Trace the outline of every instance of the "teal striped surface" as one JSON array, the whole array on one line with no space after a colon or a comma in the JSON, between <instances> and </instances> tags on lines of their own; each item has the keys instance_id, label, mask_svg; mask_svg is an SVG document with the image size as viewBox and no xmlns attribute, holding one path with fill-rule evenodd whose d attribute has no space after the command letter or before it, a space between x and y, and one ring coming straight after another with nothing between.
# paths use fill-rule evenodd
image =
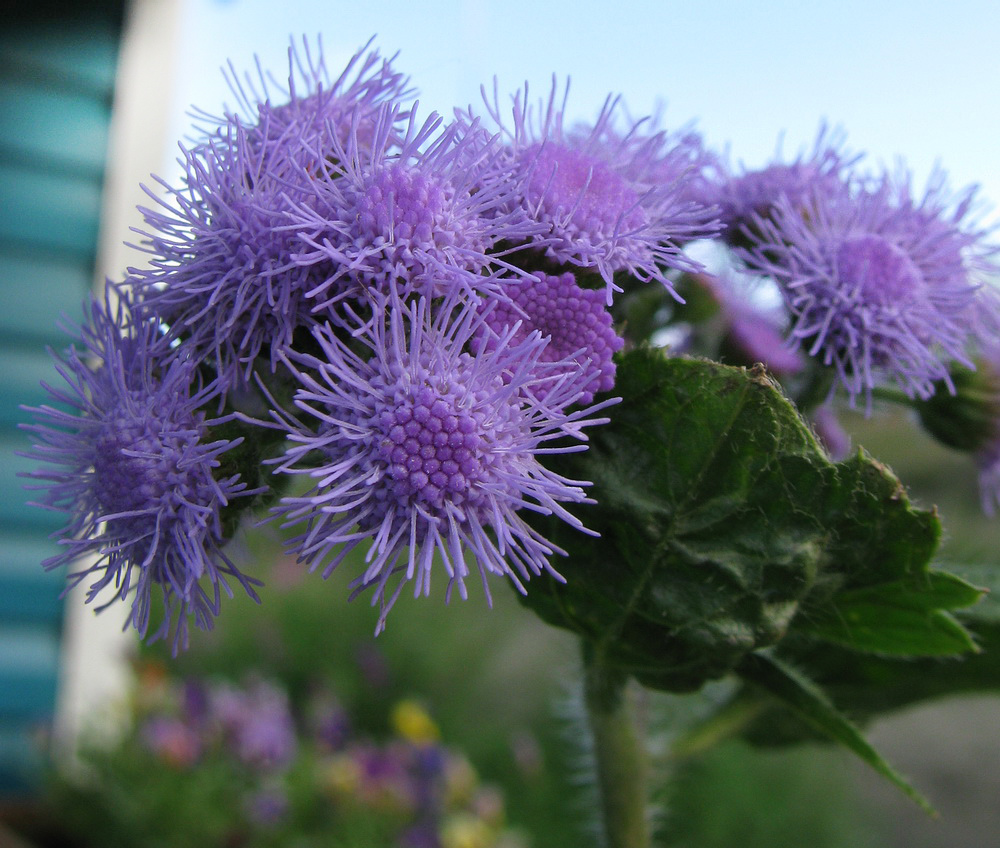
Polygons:
<instances>
[{"instance_id":1,"label":"teal striped surface","mask_svg":"<svg viewBox=\"0 0 1000 848\"><path fill-rule=\"evenodd\" d=\"M62 314L70 323L79 319L82 304L92 286L109 122L123 2L100 5L64 3L58 15L40 7L34 17L22 10L0 30L0 299L4 306L0 313L0 799L34 790L43 767L47 730L53 715L57 693L65 569L46 573L39 564L59 551L49 535L64 525L62 514L28 505L31 495L18 473L34 469L38 464L15 453L31 443L17 425L31 419L22 408L50 402L39 382L60 382L45 346L63 349L68 341L57 325Z\"/></svg>"}]
</instances>

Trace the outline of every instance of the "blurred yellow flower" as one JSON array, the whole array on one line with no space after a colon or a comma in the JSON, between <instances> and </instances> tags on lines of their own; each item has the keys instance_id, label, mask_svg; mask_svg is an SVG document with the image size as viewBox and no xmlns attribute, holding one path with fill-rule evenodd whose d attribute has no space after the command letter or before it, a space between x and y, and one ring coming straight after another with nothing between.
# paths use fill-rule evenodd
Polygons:
<instances>
[{"instance_id":1,"label":"blurred yellow flower","mask_svg":"<svg viewBox=\"0 0 1000 848\"><path fill-rule=\"evenodd\" d=\"M416 744L426 744L438 741L440 737L439 729L433 720L422 706L414 700L406 699L398 703L392 711L391 722L395 731L406 740Z\"/></svg>"},{"instance_id":2,"label":"blurred yellow flower","mask_svg":"<svg viewBox=\"0 0 1000 848\"><path fill-rule=\"evenodd\" d=\"M444 823L441 834L441 842L442 848L491 848L494 843L494 834L492 829L480 819L468 813L459 813L452 816Z\"/></svg>"}]
</instances>

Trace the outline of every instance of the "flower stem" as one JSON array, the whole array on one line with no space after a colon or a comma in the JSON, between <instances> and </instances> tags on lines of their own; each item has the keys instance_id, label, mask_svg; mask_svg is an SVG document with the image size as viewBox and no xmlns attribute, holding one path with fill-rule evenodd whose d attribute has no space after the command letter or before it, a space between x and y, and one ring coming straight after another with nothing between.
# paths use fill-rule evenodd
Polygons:
<instances>
[{"instance_id":1,"label":"flower stem","mask_svg":"<svg viewBox=\"0 0 1000 848\"><path fill-rule=\"evenodd\" d=\"M649 848L650 838L646 809L647 796L646 781L648 766L644 751L637 737L625 695L626 676L607 667L593 645L584 642L584 698L594 746L594 754L607 848Z\"/></svg>"}]
</instances>

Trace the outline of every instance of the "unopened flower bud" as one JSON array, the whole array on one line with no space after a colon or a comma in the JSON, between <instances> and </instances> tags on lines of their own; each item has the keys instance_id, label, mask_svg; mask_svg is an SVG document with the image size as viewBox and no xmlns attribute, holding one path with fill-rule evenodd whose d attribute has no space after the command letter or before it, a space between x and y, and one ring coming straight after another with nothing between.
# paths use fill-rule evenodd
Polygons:
<instances>
[{"instance_id":1,"label":"unopened flower bud","mask_svg":"<svg viewBox=\"0 0 1000 848\"><path fill-rule=\"evenodd\" d=\"M941 384L931 397L916 404L921 423L928 432L945 445L962 451L979 452L997 440L1000 423L1000 371L988 362L979 361L975 370L958 365L949 372L954 393Z\"/></svg>"}]
</instances>

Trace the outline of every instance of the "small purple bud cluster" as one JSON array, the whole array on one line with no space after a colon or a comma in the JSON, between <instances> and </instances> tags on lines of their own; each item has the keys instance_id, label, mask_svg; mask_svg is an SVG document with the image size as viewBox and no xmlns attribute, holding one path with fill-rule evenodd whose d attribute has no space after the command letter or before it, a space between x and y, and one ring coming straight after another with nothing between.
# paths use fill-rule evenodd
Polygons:
<instances>
[{"instance_id":1,"label":"small purple bud cluster","mask_svg":"<svg viewBox=\"0 0 1000 848\"><path fill-rule=\"evenodd\" d=\"M380 433L376 455L389 469L390 482L387 501L406 506L412 498L430 509L442 509L446 501L459 505L478 494L484 481L491 478L489 463L498 459L482 450L483 434L492 426L485 421L484 397L473 398L469 408L461 402L467 395L467 388L454 378L435 391L428 386L430 373L425 372L422 388L411 387L404 395L396 391L395 406L380 405L383 409L376 413Z\"/></svg>"},{"instance_id":2,"label":"small purple bud cluster","mask_svg":"<svg viewBox=\"0 0 1000 848\"><path fill-rule=\"evenodd\" d=\"M210 691L209 721L214 724L228 746L242 763L255 770L266 772L284 769L292 761L296 752L296 732L286 692L264 681L251 681L247 686L240 688L219 684Z\"/></svg>"},{"instance_id":3,"label":"small purple bud cluster","mask_svg":"<svg viewBox=\"0 0 1000 848\"><path fill-rule=\"evenodd\" d=\"M505 291L510 300L499 300L492 311L486 313L485 328L491 332L483 338L482 344L490 348L508 327L516 327L513 339L521 340L536 331L551 338L541 357L548 361L557 362L563 359L577 359L590 377L580 398L580 403L591 403L595 394L612 390L616 371L613 355L623 348L625 340L615 333L612 317L605 307L603 293L579 286L572 271L556 276L540 273L518 285L512 285ZM535 396L543 400L548 390L545 382L531 388Z\"/></svg>"}]
</instances>

